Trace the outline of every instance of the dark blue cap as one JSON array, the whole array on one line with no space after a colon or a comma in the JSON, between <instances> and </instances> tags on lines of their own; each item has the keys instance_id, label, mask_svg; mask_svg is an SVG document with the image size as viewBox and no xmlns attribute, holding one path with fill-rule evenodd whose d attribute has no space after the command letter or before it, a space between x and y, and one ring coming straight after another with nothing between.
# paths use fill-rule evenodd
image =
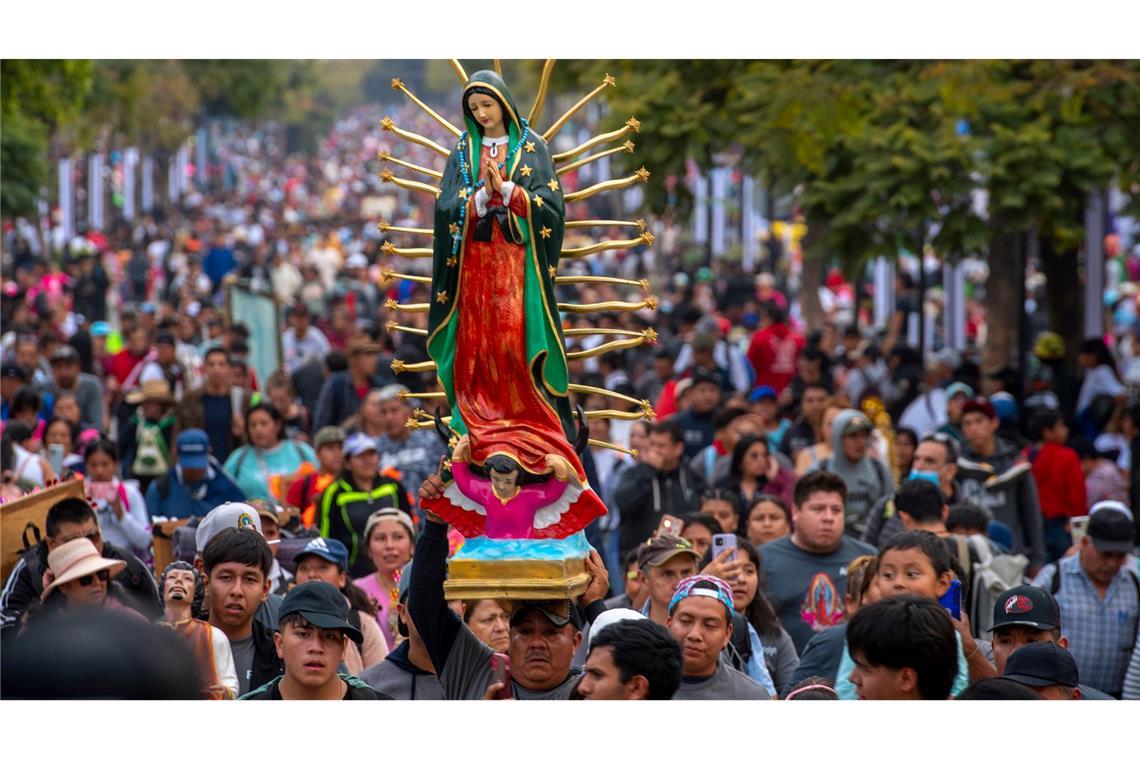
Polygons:
<instances>
[{"instance_id":1,"label":"dark blue cap","mask_svg":"<svg viewBox=\"0 0 1140 760\"><path fill-rule=\"evenodd\" d=\"M768 385L763 385L754 389L749 396L750 403L755 403L764 399L777 399L777 394L774 388Z\"/></svg>"},{"instance_id":2,"label":"dark blue cap","mask_svg":"<svg viewBox=\"0 0 1140 760\"><path fill-rule=\"evenodd\" d=\"M349 562L349 552L343 543L336 539L319 537L313 539L300 551L295 554L295 561L298 565L304 555L314 555L319 557L339 566L341 570L347 571Z\"/></svg>"},{"instance_id":3,"label":"dark blue cap","mask_svg":"<svg viewBox=\"0 0 1140 760\"><path fill-rule=\"evenodd\" d=\"M183 468L196 469L205 469L208 464L209 438L204 430L191 428L181 432L177 437L176 446L178 457L178 462Z\"/></svg>"}]
</instances>

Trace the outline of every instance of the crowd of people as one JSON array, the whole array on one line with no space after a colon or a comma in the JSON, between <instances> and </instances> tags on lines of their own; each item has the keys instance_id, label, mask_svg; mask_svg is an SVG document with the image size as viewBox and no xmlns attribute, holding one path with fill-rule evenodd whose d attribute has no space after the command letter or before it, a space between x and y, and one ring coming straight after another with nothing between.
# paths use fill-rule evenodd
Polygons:
<instances>
[{"instance_id":1,"label":"crowd of people","mask_svg":"<svg viewBox=\"0 0 1140 760\"><path fill-rule=\"evenodd\" d=\"M1084 342L1073 362L1056 334L1041 331L1023 368L981 367L973 351L918 352L905 338L914 282L901 271L895 284L900 318L876 331L859 308L834 308L822 330L804 332L782 273L743 274L737 263L662 277L673 259L644 247L612 251L566 270L656 283L661 308L565 316L565 327L657 332L654 344L569 362L572 382L613 392L579 395L594 440L612 442L582 455L587 477L609 512L588 527L590 584L579 598L561 602L445 601L445 567L463 539L418 503L442 494L446 446L433 427L435 376L396 370L427 359L423 335L388 329L397 303L427 301L424 284L385 277L388 245L414 246L415 233L381 231L375 209L400 228L427 227L432 201L377 180L375 154L405 151L368 107L339 122L313 157L286 156L275 134L242 128L221 137L206 184L177 207L41 249L7 229L3 282L2 445L4 501L64 480L82 479L85 498L60 499L3 584L3 696L255 699L1140 699L1140 576L1137 569L1140 409L1116 364L1131 343L1124 331ZM227 284L236 279L281 301L281 365L263 378L252 368L250 324L225 307ZM559 285L559 301L591 303L624 299L625 284ZM155 565L156 526L174 520L172 563ZM631 421L630 400L646 399L655 419ZM427 117L409 107L396 114L415 132ZM649 222L664 241L676 233L668 219ZM574 337L570 349L594 349L596 336ZM124 645L115 657L101 657L106 640ZM590 214L613 219L600 199Z\"/></svg>"}]
</instances>

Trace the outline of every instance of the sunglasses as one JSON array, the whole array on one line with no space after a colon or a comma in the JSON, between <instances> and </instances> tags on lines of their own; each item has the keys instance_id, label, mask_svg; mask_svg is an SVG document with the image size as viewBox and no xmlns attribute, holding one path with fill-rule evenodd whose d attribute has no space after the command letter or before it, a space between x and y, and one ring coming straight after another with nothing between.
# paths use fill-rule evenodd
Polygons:
<instances>
[{"instance_id":1,"label":"sunglasses","mask_svg":"<svg viewBox=\"0 0 1140 760\"><path fill-rule=\"evenodd\" d=\"M104 569L92 574L87 575L77 579L80 586L85 587L90 586L97 577L104 585L109 582L110 575L109 570Z\"/></svg>"}]
</instances>

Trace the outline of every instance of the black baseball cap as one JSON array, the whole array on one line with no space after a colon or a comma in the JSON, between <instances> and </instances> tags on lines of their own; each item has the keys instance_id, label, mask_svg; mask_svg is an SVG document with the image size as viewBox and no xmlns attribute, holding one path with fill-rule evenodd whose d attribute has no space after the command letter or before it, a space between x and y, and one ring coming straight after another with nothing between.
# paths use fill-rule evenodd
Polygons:
<instances>
[{"instance_id":1,"label":"black baseball cap","mask_svg":"<svg viewBox=\"0 0 1140 760\"><path fill-rule=\"evenodd\" d=\"M720 387L720 380L714 372L704 368L695 368L691 374L692 384L692 388L703 383L710 383Z\"/></svg>"},{"instance_id":2,"label":"black baseball cap","mask_svg":"<svg viewBox=\"0 0 1140 760\"><path fill-rule=\"evenodd\" d=\"M50 363L54 364L58 362L79 362L79 355L76 349L70 345L65 344L58 347L54 350L50 358Z\"/></svg>"},{"instance_id":3,"label":"black baseball cap","mask_svg":"<svg viewBox=\"0 0 1140 760\"><path fill-rule=\"evenodd\" d=\"M1093 509L1088 523L1087 534L1097 551L1104 553L1131 553L1133 547L1134 533L1133 521L1120 510L1109 508Z\"/></svg>"},{"instance_id":4,"label":"black baseball cap","mask_svg":"<svg viewBox=\"0 0 1140 760\"><path fill-rule=\"evenodd\" d=\"M311 581L297 585L285 596L279 609L278 624L289 615L298 614L315 627L332 630L340 630L357 644L363 644L363 636L360 630L348 621L349 605L343 593L331 584L324 581Z\"/></svg>"},{"instance_id":5,"label":"black baseball cap","mask_svg":"<svg viewBox=\"0 0 1140 760\"><path fill-rule=\"evenodd\" d=\"M15 379L23 382L27 382L27 376L25 371L20 366L13 363L6 363L0 370L0 377L5 378Z\"/></svg>"},{"instance_id":6,"label":"black baseball cap","mask_svg":"<svg viewBox=\"0 0 1140 760\"><path fill-rule=\"evenodd\" d=\"M164 330L158 332L154 341L156 345L165 345L176 346L177 344L176 339L173 332Z\"/></svg>"},{"instance_id":7,"label":"black baseball cap","mask_svg":"<svg viewBox=\"0 0 1140 760\"><path fill-rule=\"evenodd\" d=\"M1072 654L1054 642L1035 642L1022 646L1009 656L1002 678L1028 686L1043 686L1058 685L1074 688L1080 684L1077 664Z\"/></svg>"},{"instance_id":8,"label":"black baseball cap","mask_svg":"<svg viewBox=\"0 0 1140 760\"><path fill-rule=\"evenodd\" d=\"M988 631L1014 626L1024 626L1042 630L1055 630L1060 628L1060 615L1059 606L1053 595L1044 589L1030 585L1020 585L1001 594L995 601L993 611L993 623Z\"/></svg>"},{"instance_id":9,"label":"black baseball cap","mask_svg":"<svg viewBox=\"0 0 1140 760\"><path fill-rule=\"evenodd\" d=\"M542 613L553 625L560 627L570 624L579 630L584 629L584 622L575 602L567 600L528 600L515 603L515 608L511 615L510 621L511 625L516 625L528 612L536 610Z\"/></svg>"}]
</instances>

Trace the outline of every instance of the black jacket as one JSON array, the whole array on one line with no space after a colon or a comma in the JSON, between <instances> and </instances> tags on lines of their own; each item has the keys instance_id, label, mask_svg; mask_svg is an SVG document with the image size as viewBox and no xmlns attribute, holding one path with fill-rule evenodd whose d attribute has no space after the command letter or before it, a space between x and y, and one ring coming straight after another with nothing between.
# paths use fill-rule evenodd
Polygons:
<instances>
[{"instance_id":1,"label":"black jacket","mask_svg":"<svg viewBox=\"0 0 1140 760\"><path fill-rule=\"evenodd\" d=\"M9 642L11 636L19 630L22 616L34 602L38 601L43 592L42 575L47 568L48 547L45 539L23 553L5 583L0 601L0 624L4 643ZM121 585L124 591L124 602L151 620L161 617L163 612L156 583L153 576L143 563L130 553L104 542L103 558L126 561L126 567L115 576L115 581Z\"/></svg>"},{"instance_id":2,"label":"black jacket","mask_svg":"<svg viewBox=\"0 0 1140 760\"><path fill-rule=\"evenodd\" d=\"M703 479L693 471L684 460L679 467L669 472L661 472L646 464L639 464L623 471L613 497L621 516L620 533L620 550L623 555L648 538L657 527L662 516L667 514L680 517L687 513L699 510L700 496L706 485Z\"/></svg>"},{"instance_id":3,"label":"black jacket","mask_svg":"<svg viewBox=\"0 0 1140 760\"><path fill-rule=\"evenodd\" d=\"M386 696L378 693L369 687L365 683L354 677L341 674L337 674L349 686L342 700L367 700L390 699ZM238 698L242 700L281 700L280 683L283 675Z\"/></svg>"},{"instance_id":4,"label":"black jacket","mask_svg":"<svg viewBox=\"0 0 1140 760\"><path fill-rule=\"evenodd\" d=\"M347 370L332 374L325 382L321 389L312 412L311 430L318 431L324 426L339 425L359 411L360 400L353 386L350 374ZM370 380L370 387L380 387L379 383L374 375Z\"/></svg>"},{"instance_id":5,"label":"black jacket","mask_svg":"<svg viewBox=\"0 0 1140 760\"><path fill-rule=\"evenodd\" d=\"M250 694L265 685L284 674L284 663L277 655L273 639L273 630L267 626L255 616L252 622L252 631L254 643L254 653L250 681Z\"/></svg>"}]
</instances>

